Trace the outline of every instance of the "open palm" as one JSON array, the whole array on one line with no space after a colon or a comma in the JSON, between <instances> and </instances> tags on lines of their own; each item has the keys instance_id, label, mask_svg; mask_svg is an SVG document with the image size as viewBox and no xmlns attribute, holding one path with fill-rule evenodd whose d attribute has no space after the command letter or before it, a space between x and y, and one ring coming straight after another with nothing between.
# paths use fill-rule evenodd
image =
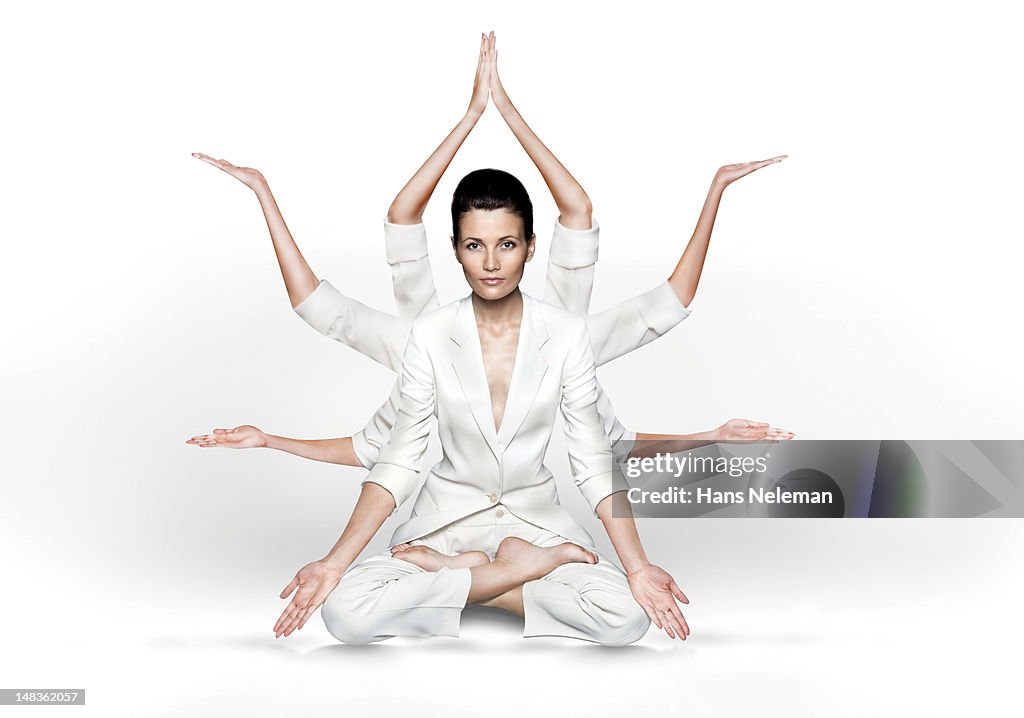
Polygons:
<instances>
[{"instance_id":1,"label":"open palm","mask_svg":"<svg viewBox=\"0 0 1024 718\"><path fill-rule=\"evenodd\" d=\"M192 156L197 158L220 169L234 177L255 191L265 185L266 181L263 175L257 170L253 168L236 166L224 159L215 159L202 153L192 153Z\"/></svg>"},{"instance_id":2,"label":"open palm","mask_svg":"<svg viewBox=\"0 0 1024 718\"><path fill-rule=\"evenodd\" d=\"M755 422L744 419L731 419L716 430L716 441L726 442L731 441L778 441L789 440L795 437L793 433L770 425L764 422Z\"/></svg>"},{"instance_id":3,"label":"open palm","mask_svg":"<svg viewBox=\"0 0 1024 718\"><path fill-rule=\"evenodd\" d=\"M723 186L727 186L733 182L755 171L771 164L779 163L789 155L783 155L759 161L731 164L722 166L717 172L714 181Z\"/></svg>"},{"instance_id":4,"label":"open palm","mask_svg":"<svg viewBox=\"0 0 1024 718\"><path fill-rule=\"evenodd\" d=\"M637 602L645 611L658 628L666 631L670 638L678 638L685 640L689 633L689 628L676 601L688 604L688 600L670 574L657 566L649 564L627 574L630 589Z\"/></svg>"},{"instance_id":5,"label":"open palm","mask_svg":"<svg viewBox=\"0 0 1024 718\"><path fill-rule=\"evenodd\" d=\"M310 563L300 569L296 575L280 594L279 598L287 598L295 590L295 595L276 622L274 627L275 637L287 636L297 629L301 629L310 615L324 602L340 581L343 571L337 567L330 564L324 560L318 560Z\"/></svg>"},{"instance_id":6,"label":"open palm","mask_svg":"<svg viewBox=\"0 0 1024 718\"><path fill-rule=\"evenodd\" d=\"M260 448L266 446L267 441L264 433L255 426L247 425L242 425L231 429L217 428L210 434L194 436L185 442L186 443L204 448L214 447L231 448Z\"/></svg>"}]
</instances>

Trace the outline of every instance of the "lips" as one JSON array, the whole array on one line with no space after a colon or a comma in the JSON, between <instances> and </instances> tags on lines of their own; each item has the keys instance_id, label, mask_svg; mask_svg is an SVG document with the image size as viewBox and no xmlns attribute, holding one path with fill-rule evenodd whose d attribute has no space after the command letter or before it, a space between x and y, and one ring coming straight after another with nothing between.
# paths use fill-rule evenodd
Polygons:
<instances>
[{"instance_id":1,"label":"lips","mask_svg":"<svg viewBox=\"0 0 1024 718\"><path fill-rule=\"evenodd\" d=\"M499 284L505 280L502 278L484 278L479 281L490 286Z\"/></svg>"}]
</instances>

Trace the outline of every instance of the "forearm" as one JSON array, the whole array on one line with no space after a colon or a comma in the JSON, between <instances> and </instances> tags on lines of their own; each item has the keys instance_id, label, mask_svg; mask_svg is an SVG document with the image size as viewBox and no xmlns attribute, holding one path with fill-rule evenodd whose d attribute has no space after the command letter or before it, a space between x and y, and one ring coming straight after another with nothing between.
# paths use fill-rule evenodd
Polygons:
<instances>
[{"instance_id":1,"label":"forearm","mask_svg":"<svg viewBox=\"0 0 1024 718\"><path fill-rule=\"evenodd\" d=\"M627 574L650 563L642 546L626 492L620 491L605 498L596 506L596 511Z\"/></svg>"},{"instance_id":2,"label":"forearm","mask_svg":"<svg viewBox=\"0 0 1024 718\"><path fill-rule=\"evenodd\" d=\"M275 449L311 460L363 468L354 450L351 436L326 439L305 440L267 434L265 448Z\"/></svg>"},{"instance_id":3,"label":"forearm","mask_svg":"<svg viewBox=\"0 0 1024 718\"><path fill-rule=\"evenodd\" d=\"M685 306L689 306L696 292L708 249L715 220L725 185L720 183L716 179L712 184L692 236L674 270L668 280L679 300Z\"/></svg>"},{"instance_id":4,"label":"forearm","mask_svg":"<svg viewBox=\"0 0 1024 718\"><path fill-rule=\"evenodd\" d=\"M395 502L390 492L375 483L365 483L349 520L341 536L323 560L337 567L343 572L353 563L395 508Z\"/></svg>"},{"instance_id":5,"label":"forearm","mask_svg":"<svg viewBox=\"0 0 1024 718\"><path fill-rule=\"evenodd\" d=\"M275 252L292 308L297 306L316 289L319 281L306 262L288 229L281 212L267 184L265 182L255 190L265 217L274 247Z\"/></svg>"},{"instance_id":6,"label":"forearm","mask_svg":"<svg viewBox=\"0 0 1024 718\"><path fill-rule=\"evenodd\" d=\"M422 221L423 212L439 181L463 143L483 113L470 109L455 127L396 196L388 211L388 221L394 224L417 224Z\"/></svg>"},{"instance_id":7,"label":"forearm","mask_svg":"<svg viewBox=\"0 0 1024 718\"><path fill-rule=\"evenodd\" d=\"M532 130L509 99L496 104L503 118L541 174L560 212L559 221L568 229L590 229L592 225L592 204L584 189Z\"/></svg>"},{"instance_id":8,"label":"forearm","mask_svg":"<svg viewBox=\"0 0 1024 718\"><path fill-rule=\"evenodd\" d=\"M658 454L672 453L689 450L714 443L718 440L718 429L690 434L651 434L636 432L636 443L629 454L629 458L637 458L652 457Z\"/></svg>"}]
</instances>

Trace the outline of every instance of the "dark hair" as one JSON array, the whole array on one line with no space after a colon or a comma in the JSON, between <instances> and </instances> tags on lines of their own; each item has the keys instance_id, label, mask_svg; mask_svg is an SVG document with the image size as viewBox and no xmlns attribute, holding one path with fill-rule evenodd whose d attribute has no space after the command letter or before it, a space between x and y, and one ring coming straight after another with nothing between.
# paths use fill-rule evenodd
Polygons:
<instances>
[{"instance_id":1,"label":"dark hair","mask_svg":"<svg viewBox=\"0 0 1024 718\"><path fill-rule=\"evenodd\" d=\"M519 216L523 223L525 238L528 242L533 235L533 212L532 203L524 186L516 177L504 171L495 169L480 169L467 174L459 183L454 192L452 204L453 239L459 241L459 219L473 209L489 211L503 209Z\"/></svg>"}]
</instances>

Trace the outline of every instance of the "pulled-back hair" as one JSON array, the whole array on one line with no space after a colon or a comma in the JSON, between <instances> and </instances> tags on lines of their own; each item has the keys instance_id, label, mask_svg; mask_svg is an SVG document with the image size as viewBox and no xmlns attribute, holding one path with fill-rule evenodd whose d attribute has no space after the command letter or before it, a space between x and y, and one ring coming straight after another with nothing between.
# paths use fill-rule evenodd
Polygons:
<instances>
[{"instance_id":1,"label":"pulled-back hair","mask_svg":"<svg viewBox=\"0 0 1024 718\"><path fill-rule=\"evenodd\" d=\"M453 236L456 243L460 238L459 221L462 216L475 209L489 211L503 209L519 216L523 223L525 238L528 242L533 235L533 212L532 203L523 184L513 175L498 169L480 169L467 174L459 183L453 195L452 208Z\"/></svg>"}]
</instances>

